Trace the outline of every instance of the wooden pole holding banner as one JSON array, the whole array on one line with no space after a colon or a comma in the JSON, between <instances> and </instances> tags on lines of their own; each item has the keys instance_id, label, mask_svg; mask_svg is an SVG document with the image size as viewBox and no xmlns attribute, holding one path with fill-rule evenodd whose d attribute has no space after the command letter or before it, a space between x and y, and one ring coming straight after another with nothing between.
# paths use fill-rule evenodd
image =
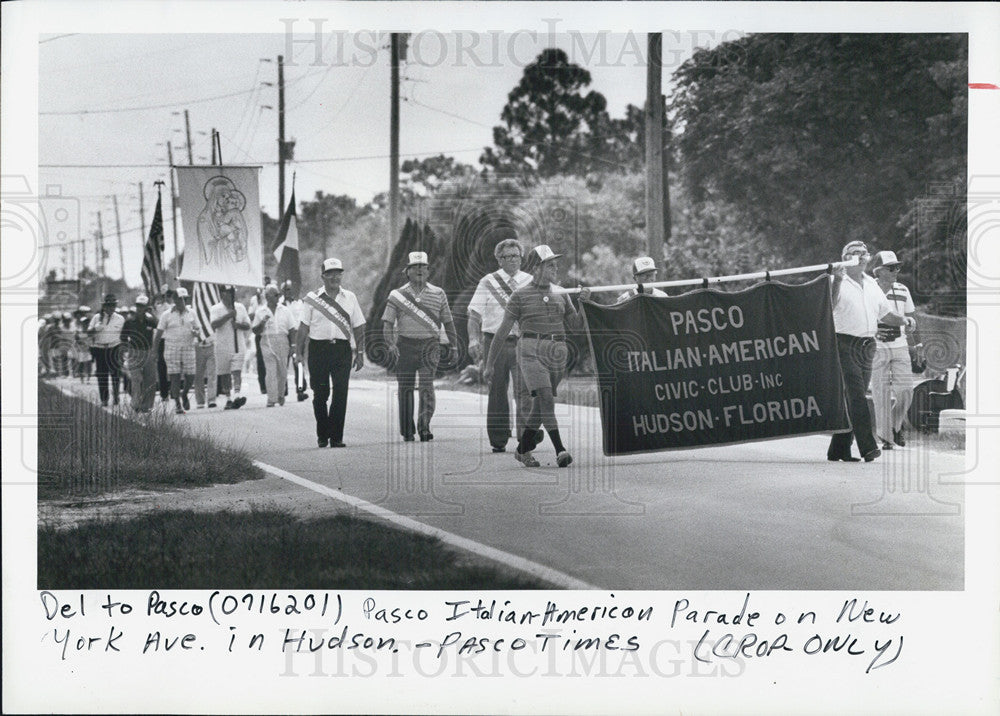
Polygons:
<instances>
[{"instance_id":1,"label":"wooden pole holding banner","mask_svg":"<svg viewBox=\"0 0 1000 716\"><path fill-rule=\"evenodd\" d=\"M855 266L859 262L856 256L848 260L825 264L820 264L802 267L733 275L682 280L662 281L642 284L644 288L660 288L698 286L738 281L768 279L772 277L830 270L841 267ZM592 293L618 291L623 291L637 287L636 283L587 287ZM582 291L584 287L565 288L553 286L551 290L555 293L576 294Z\"/></svg>"},{"instance_id":2,"label":"wooden pole holding banner","mask_svg":"<svg viewBox=\"0 0 1000 716\"><path fill-rule=\"evenodd\" d=\"M391 33L391 49L390 136L390 173L389 196L390 220L390 234L386 254L386 264L388 268L391 257L393 246L399 237L399 118L400 114L399 101L399 93L400 37L399 33Z\"/></svg>"},{"instance_id":3,"label":"wooden pole holding banner","mask_svg":"<svg viewBox=\"0 0 1000 716\"><path fill-rule=\"evenodd\" d=\"M179 275L180 269L180 260L178 246L177 212L178 204L175 187L174 170L174 165L172 153L172 146L170 140L167 141L170 181L171 205L171 213L173 242L175 265L175 279Z\"/></svg>"},{"instance_id":4,"label":"wooden pole holding banner","mask_svg":"<svg viewBox=\"0 0 1000 716\"><path fill-rule=\"evenodd\" d=\"M121 237L120 219L117 198L116 194L112 196L115 216L116 230L119 252L120 264L122 275L122 280L125 281L126 277L124 261L122 235Z\"/></svg>"}]
</instances>

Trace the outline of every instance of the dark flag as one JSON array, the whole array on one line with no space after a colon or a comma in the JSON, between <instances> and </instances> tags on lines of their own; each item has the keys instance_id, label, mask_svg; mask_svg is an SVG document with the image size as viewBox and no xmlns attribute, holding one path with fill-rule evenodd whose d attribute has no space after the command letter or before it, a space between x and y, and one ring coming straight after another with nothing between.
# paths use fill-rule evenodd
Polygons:
<instances>
[{"instance_id":1,"label":"dark flag","mask_svg":"<svg viewBox=\"0 0 1000 716\"><path fill-rule=\"evenodd\" d=\"M193 306L199 326L200 336L204 340L215 334L211 326L210 313L210 307L221 300L218 286L212 283L194 282Z\"/></svg>"},{"instance_id":2,"label":"dark flag","mask_svg":"<svg viewBox=\"0 0 1000 716\"><path fill-rule=\"evenodd\" d=\"M613 307L581 301L597 370L605 454L625 454L733 443L849 429L832 312L829 280L825 276L799 286L769 281L740 292L728 293L706 289L666 298L639 295Z\"/></svg>"},{"instance_id":3,"label":"dark flag","mask_svg":"<svg viewBox=\"0 0 1000 716\"><path fill-rule=\"evenodd\" d=\"M282 218L274 248L273 253L277 261L277 282L280 287L287 279L292 282L294 293L298 295L301 283L299 260L299 251L297 227L295 208L295 194L293 189L290 200Z\"/></svg>"},{"instance_id":4,"label":"dark flag","mask_svg":"<svg viewBox=\"0 0 1000 716\"><path fill-rule=\"evenodd\" d=\"M141 271L141 278L147 294L152 299L163 290L165 284L162 263L162 256L164 249L164 236L162 218L161 199L158 198L148 238L145 244L143 261Z\"/></svg>"}]
</instances>

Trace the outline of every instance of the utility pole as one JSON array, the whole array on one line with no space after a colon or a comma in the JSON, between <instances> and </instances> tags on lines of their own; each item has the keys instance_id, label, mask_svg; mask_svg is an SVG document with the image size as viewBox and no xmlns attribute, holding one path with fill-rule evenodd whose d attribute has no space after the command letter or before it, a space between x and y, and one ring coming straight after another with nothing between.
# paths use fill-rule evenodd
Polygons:
<instances>
[{"instance_id":1,"label":"utility pole","mask_svg":"<svg viewBox=\"0 0 1000 716\"><path fill-rule=\"evenodd\" d=\"M285 109L283 63L283 56L279 54L277 58L278 78L278 148L279 170L279 202L277 210L279 219L283 214L285 205L285 161L286 155L285 132Z\"/></svg>"},{"instance_id":2,"label":"utility pole","mask_svg":"<svg viewBox=\"0 0 1000 716\"><path fill-rule=\"evenodd\" d=\"M169 172L170 176L171 210L174 254L175 262L175 278L179 270L178 232L177 229L177 199L175 193L173 167L172 146L170 140L167 141L168 155L170 166Z\"/></svg>"},{"instance_id":3,"label":"utility pole","mask_svg":"<svg viewBox=\"0 0 1000 716\"><path fill-rule=\"evenodd\" d=\"M218 164L216 152L216 129L212 128L211 132L211 136L212 152L211 161L212 165Z\"/></svg>"},{"instance_id":4,"label":"utility pole","mask_svg":"<svg viewBox=\"0 0 1000 716\"><path fill-rule=\"evenodd\" d=\"M391 96L390 119L390 187L389 194L390 216L390 232L386 255L386 266L390 262L393 245L399 235L399 93L400 37L399 33L391 33Z\"/></svg>"},{"instance_id":5,"label":"utility pole","mask_svg":"<svg viewBox=\"0 0 1000 716\"><path fill-rule=\"evenodd\" d=\"M116 226L116 231L118 243L122 280L126 282L126 277L123 250L123 245L121 233L119 212L118 208L117 195L112 195L113 201Z\"/></svg>"},{"instance_id":6,"label":"utility pole","mask_svg":"<svg viewBox=\"0 0 1000 716\"><path fill-rule=\"evenodd\" d=\"M146 235L145 223L144 210L144 204L143 183L139 181L138 185L139 191L139 206L140 220L143 237Z\"/></svg>"},{"instance_id":7,"label":"utility pole","mask_svg":"<svg viewBox=\"0 0 1000 716\"><path fill-rule=\"evenodd\" d=\"M647 92L645 108L646 196L647 252L654 260L663 255L664 229L663 123L662 82L662 33L649 33L647 37Z\"/></svg>"},{"instance_id":8,"label":"utility pole","mask_svg":"<svg viewBox=\"0 0 1000 716\"><path fill-rule=\"evenodd\" d=\"M191 134L189 116L189 112L186 108L184 112L188 159L189 159L189 165L193 165L192 139Z\"/></svg>"},{"instance_id":9,"label":"utility pole","mask_svg":"<svg viewBox=\"0 0 1000 716\"><path fill-rule=\"evenodd\" d=\"M95 249L95 270L100 277L104 278L104 265L103 228L101 211L99 209L97 213L98 223L98 232Z\"/></svg>"}]
</instances>

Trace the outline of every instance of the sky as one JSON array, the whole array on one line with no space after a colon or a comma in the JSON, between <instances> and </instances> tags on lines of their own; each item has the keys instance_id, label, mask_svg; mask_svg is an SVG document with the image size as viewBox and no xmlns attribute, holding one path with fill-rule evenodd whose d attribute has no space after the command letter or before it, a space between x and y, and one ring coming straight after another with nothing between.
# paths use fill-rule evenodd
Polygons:
<instances>
[{"instance_id":1,"label":"sky","mask_svg":"<svg viewBox=\"0 0 1000 716\"><path fill-rule=\"evenodd\" d=\"M211 129L219 131L224 163L259 165L261 207L272 217L279 215L277 152L278 121L277 56L284 55L286 140L295 140L295 161L286 165L286 202L294 175L297 200L311 199L317 192L350 195L362 204L388 189L390 76L388 33L340 32L320 23L321 42L315 38L316 25L305 20L292 23L293 34L55 34L39 37L39 185L79 202L79 228L86 238L101 224L105 240L107 275L120 277L122 256L128 282L138 281L144 225L147 233L156 199L155 180L165 181L164 196L169 199L168 140L175 164L188 163L184 111L189 113L194 164L211 163ZM623 117L627 104L643 105L646 89L646 33L581 33L446 32L431 30L411 34L407 60L401 71L400 150L402 158L444 154L475 167L484 147L492 144L492 128L527 65L546 47L557 46L592 73L591 88L606 96L611 117ZM737 31L667 32L664 38L664 83L695 48L740 36ZM171 216L165 210L168 260L173 256ZM90 266L95 262L93 241L83 255ZM124 256L118 255L117 237L120 225ZM140 181L145 215L140 214Z\"/></svg>"}]
</instances>

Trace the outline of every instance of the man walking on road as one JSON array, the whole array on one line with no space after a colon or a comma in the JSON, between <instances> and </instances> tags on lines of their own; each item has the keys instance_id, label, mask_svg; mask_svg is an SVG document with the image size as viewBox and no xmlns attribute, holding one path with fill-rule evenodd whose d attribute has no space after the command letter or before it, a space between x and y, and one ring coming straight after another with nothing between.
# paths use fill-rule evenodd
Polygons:
<instances>
[{"instance_id":1,"label":"man walking on road","mask_svg":"<svg viewBox=\"0 0 1000 716\"><path fill-rule=\"evenodd\" d=\"M114 294L107 294L104 298L101 311L91 319L88 330L91 341L91 350L94 360L100 399L102 406L107 406L109 401L109 377L114 405L119 405L120 376L120 365L119 348L121 341L121 335L125 320L123 316L116 312L117 298Z\"/></svg>"},{"instance_id":2,"label":"man walking on road","mask_svg":"<svg viewBox=\"0 0 1000 716\"><path fill-rule=\"evenodd\" d=\"M391 358L394 362L397 381L400 432L406 442L413 441L415 431L423 442L432 440L434 436L430 431L430 422L435 410L434 376L440 359L440 330L443 325L449 341L449 361L457 363L457 333L444 289L428 283L429 268L427 253L411 251L405 272L408 279L408 284L391 291L382 318L385 338ZM419 403L416 425L414 427L414 391L419 377Z\"/></svg>"},{"instance_id":3,"label":"man walking on road","mask_svg":"<svg viewBox=\"0 0 1000 716\"><path fill-rule=\"evenodd\" d=\"M530 282L533 277L520 269L524 251L516 238L501 240L493 249L500 269L484 276L480 281L468 306L469 355L477 362L488 355L496 332L503 319L507 304L514 291ZM498 354L493 381L490 381L487 408L487 434L494 453L504 452L511 433L511 413L508 395L508 384L513 381L515 401L515 436L523 432L531 398L517 367L516 348L519 331L515 323Z\"/></svg>"},{"instance_id":4,"label":"man walking on road","mask_svg":"<svg viewBox=\"0 0 1000 716\"><path fill-rule=\"evenodd\" d=\"M872 371L872 393L875 410L877 438L882 441L882 449L893 449L894 444L902 447L906 445L903 433L903 422L913 398L913 376L911 368L911 345L917 359L921 358L922 349L915 323L912 330L905 331L897 327L880 323L876 335L876 349ZM871 264L872 273L896 313L910 317L916 310L908 288L897 280L901 266L893 251L881 251L876 254Z\"/></svg>"},{"instance_id":5,"label":"man walking on road","mask_svg":"<svg viewBox=\"0 0 1000 716\"><path fill-rule=\"evenodd\" d=\"M287 382L287 365L291 346L295 344L296 325L293 320L290 307L279 304L280 289L275 285L270 283L265 289L265 305L256 310L252 331L261 337L260 345L265 364L267 396L267 407L283 406L285 402L285 394Z\"/></svg>"},{"instance_id":6,"label":"man walking on road","mask_svg":"<svg viewBox=\"0 0 1000 716\"><path fill-rule=\"evenodd\" d=\"M292 353L290 357L293 367L294 382L298 402L308 399L308 394L306 390L306 379L305 374L306 366L304 357L295 353L297 341L292 347ZM297 328L301 322L303 301L297 297L295 286L291 280L286 280L282 285L282 303L290 309L294 324Z\"/></svg>"},{"instance_id":7,"label":"man walking on road","mask_svg":"<svg viewBox=\"0 0 1000 716\"><path fill-rule=\"evenodd\" d=\"M188 391L194 383L195 371L195 342L199 335L199 327L193 311L187 307L185 300L188 296L188 291L180 286L174 293L174 306L160 317L154 336L154 345L162 339L164 343L164 356L170 381L170 394L175 403L175 413L184 414L190 407Z\"/></svg>"},{"instance_id":8,"label":"man walking on road","mask_svg":"<svg viewBox=\"0 0 1000 716\"><path fill-rule=\"evenodd\" d=\"M566 339L566 326L577 328L582 327L583 317L576 311L567 294L551 292L558 274L558 259L563 255L552 252L549 246L543 244L532 249L537 261L532 282L514 292L507 305L504 318L497 330L486 361L484 379L490 382L504 341L515 322L520 326L521 334L517 350L519 368L532 397L532 405L514 457L526 467L537 467L541 464L533 457L532 452L539 442L539 428L545 426L556 452L558 467L567 467L573 459L562 443L555 414L555 392L564 374L568 354ZM591 295L589 289L582 289L580 297L585 300Z\"/></svg>"},{"instance_id":9,"label":"man walking on road","mask_svg":"<svg viewBox=\"0 0 1000 716\"><path fill-rule=\"evenodd\" d=\"M134 316L125 322L122 333L122 339L128 349L128 360L132 389L131 406L134 411L142 413L149 412L152 408L157 388L157 355L153 349L153 337L157 324L157 319L153 316L147 295L139 295L135 301L136 308Z\"/></svg>"},{"instance_id":10,"label":"man walking on road","mask_svg":"<svg viewBox=\"0 0 1000 716\"><path fill-rule=\"evenodd\" d=\"M220 383L220 392L228 397L224 409L238 409L246 403L246 398L241 395L241 382L243 361L249 342L249 334L251 323L246 307L241 303L235 301L235 289L231 284L222 288L220 292L220 302L211 306L209 315L212 327L215 332L215 358L217 377Z\"/></svg>"},{"instance_id":11,"label":"man walking on road","mask_svg":"<svg viewBox=\"0 0 1000 716\"><path fill-rule=\"evenodd\" d=\"M881 456L874 434L866 393L870 381L875 347L875 335L879 322L892 326L914 326L916 321L894 313L883 292L873 278L864 273L870 257L866 243L853 240L842 248L842 260L858 257L856 266L838 268L833 280L833 314L839 356L844 383L848 412L854 430L833 434L826 458L831 461L856 462L860 459L851 456L852 439L856 440L861 455L867 463Z\"/></svg>"},{"instance_id":12,"label":"man walking on road","mask_svg":"<svg viewBox=\"0 0 1000 716\"><path fill-rule=\"evenodd\" d=\"M365 320L355 294L341 287L343 268L340 258L327 258L322 265L323 287L308 293L303 302L302 314L296 337L296 354L300 359L307 354L318 447L345 448L343 438L351 365L358 371L364 366Z\"/></svg>"}]
</instances>

